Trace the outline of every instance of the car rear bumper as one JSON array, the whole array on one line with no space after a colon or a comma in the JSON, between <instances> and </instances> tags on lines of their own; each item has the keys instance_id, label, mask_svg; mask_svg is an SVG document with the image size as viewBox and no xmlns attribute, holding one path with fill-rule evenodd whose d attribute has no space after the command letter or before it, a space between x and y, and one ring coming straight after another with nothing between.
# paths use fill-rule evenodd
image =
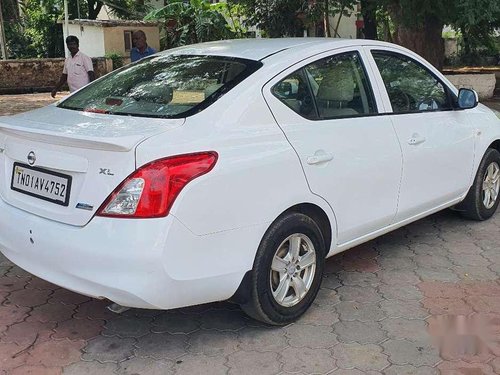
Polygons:
<instances>
[{"instance_id":1,"label":"car rear bumper","mask_svg":"<svg viewBox=\"0 0 500 375\"><path fill-rule=\"evenodd\" d=\"M157 219L130 220L95 217L90 223L83 227L67 225L36 216L8 205L0 199L0 251L15 264L41 278L70 290L96 298L106 298L121 305L132 307L168 309L228 299L236 291L246 271L252 268L254 255L264 229L259 226L203 236L196 236L173 216ZM233 243L248 244L238 249Z\"/></svg>"}]
</instances>

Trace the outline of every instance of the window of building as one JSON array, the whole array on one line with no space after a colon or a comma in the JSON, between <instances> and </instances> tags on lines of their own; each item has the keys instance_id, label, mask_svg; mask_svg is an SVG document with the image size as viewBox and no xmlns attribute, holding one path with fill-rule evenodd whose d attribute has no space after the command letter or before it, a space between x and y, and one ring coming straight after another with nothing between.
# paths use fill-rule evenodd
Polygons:
<instances>
[{"instance_id":1,"label":"window of building","mask_svg":"<svg viewBox=\"0 0 500 375\"><path fill-rule=\"evenodd\" d=\"M133 31L127 30L125 31L124 32L124 41L125 51L129 52L132 48L133 47L132 38Z\"/></svg>"}]
</instances>

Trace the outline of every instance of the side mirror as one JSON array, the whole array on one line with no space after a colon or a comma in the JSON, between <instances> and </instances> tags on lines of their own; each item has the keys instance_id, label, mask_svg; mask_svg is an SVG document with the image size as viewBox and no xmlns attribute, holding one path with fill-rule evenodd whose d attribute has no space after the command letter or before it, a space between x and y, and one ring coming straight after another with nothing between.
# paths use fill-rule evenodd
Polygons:
<instances>
[{"instance_id":1,"label":"side mirror","mask_svg":"<svg viewBox=\"0 0 500 375\"><path fill-rule=\"evenodd\" d=\"M475 108L478 104L479 100L478 95L475 91L471 89L462 88L459 90L458 99L458 107L461 109L468 109Z\"/></svg>"}]
</instances>

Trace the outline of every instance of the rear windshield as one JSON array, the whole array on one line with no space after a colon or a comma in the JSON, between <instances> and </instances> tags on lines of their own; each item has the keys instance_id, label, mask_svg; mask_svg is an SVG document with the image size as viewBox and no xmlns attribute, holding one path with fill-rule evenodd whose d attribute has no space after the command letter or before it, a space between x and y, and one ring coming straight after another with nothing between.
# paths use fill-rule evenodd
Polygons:
<instances>
[{"instance_id":1,"label":"rear windshield","mask_svg":"<svg viewBox=\"0 0 500 375\"><path fill-rule=\"evenodd\" d=\"M145 59L116 71L97 81L92 83L59 104L60 108L91 112L138 116L172 118L187 117L204 109L263 65L256 61L234 58L210 56L178 56L166 55Z\"/></svg>"}]
</instances>

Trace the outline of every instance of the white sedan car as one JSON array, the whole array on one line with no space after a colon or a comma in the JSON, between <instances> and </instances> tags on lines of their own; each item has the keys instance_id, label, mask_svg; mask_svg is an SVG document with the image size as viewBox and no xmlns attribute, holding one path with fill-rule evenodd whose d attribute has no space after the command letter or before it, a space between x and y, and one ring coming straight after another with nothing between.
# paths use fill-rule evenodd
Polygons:
<instances>
[{"instance_id":1,"label":"white sedan car","mask_svg":"<svg viewBox=\"0 0 500 375\"><path fill-rule=\"evenodd\" d=\"M302 315L316 297L321 281L326 258L452 205L470 219L483 220L493 215L499 203L500 177L500 122L494 113L479 103L473 90L457 90L443 75L416 54L395 45L375 41L300 38L296 39L222 41L189 46L160 53L105 76L52 106L0 119L0 250L14 263L43 279L77 292L131 307L167 309L229 299L239 303L250 316L271 324L287 324Z\"/></svg>"}]
</instances>

